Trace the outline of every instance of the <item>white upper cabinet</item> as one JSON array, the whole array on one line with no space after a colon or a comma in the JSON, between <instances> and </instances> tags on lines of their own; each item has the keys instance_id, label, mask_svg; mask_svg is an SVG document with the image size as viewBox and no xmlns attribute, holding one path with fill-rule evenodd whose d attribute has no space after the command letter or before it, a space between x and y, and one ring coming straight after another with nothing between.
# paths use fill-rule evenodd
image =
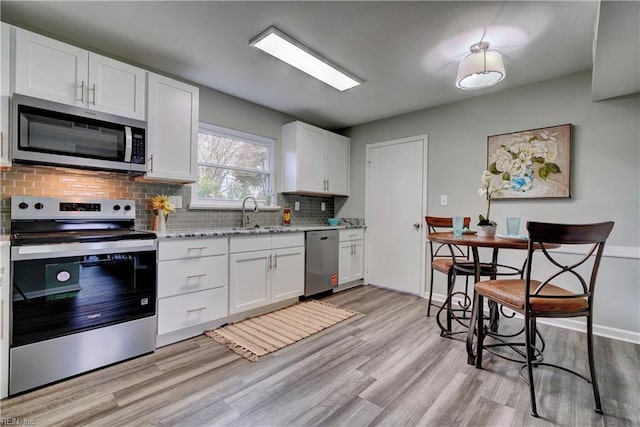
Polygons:
<instances>
[{"instance_id":1,"label":"white upper cabinet","mask_svg":"<svg viewBox=\"0 0 640 427\"><path fill-rule=\"evenodd\" d=\"M7 24L1 23L0 44L0 166L11 166L11 159L9 153L9 108L10 86L9 82L10 78L10 28Z\"/></svg>"},{"instance_id":2,"label":"white upper cabinet","mask_svg":"<svg viewBox=\"0 0 640 427\"><path fill-rule=\"evenodd\" d=\"M199 113L199 88L149 72L148 87L148 123L147 136L149 155L146 177L152 179L182 182L195 182L197 178L197 168L196 159Z\"/></svg>"},{"instance_id":3,"label":"white upper cabinet","mask_svg":"<svg viewBox=\"0 0 640 427\"><path fill-rule=\"evenodd\" d=\"M283 157L282 192L288 192L349 196L350 139L348 138L302 122L297 121L283 125L282 148Z\"/></svg>"},{"instance_id":4,"label":"white upper cabinet","mask_svg":"<svg viewBox=\"0 0 640 427\"><path fill-rule=\"evenodd\" d=\"M145 99L146 71L136 67L99 55L71 45L20 29L16 29L15 80L15 92L30 96L140 120L145 120Z\"/></svg>"}]
</instances>

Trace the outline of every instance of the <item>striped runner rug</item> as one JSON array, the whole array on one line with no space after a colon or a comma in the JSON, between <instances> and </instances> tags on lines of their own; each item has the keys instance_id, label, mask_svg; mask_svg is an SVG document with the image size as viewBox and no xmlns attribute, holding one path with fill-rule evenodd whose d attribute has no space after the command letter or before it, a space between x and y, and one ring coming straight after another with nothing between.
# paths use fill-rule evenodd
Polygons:
<instances>
[{"instance_id":1,"label":"striped runner rug","mask_svg":"<svg viewBox=\"0 0 640 427\"><path fill-rule=\"evenodd\" d=\"M204 333L209 337L250 361L257 361L258 357L271 353L336 324L359 313L327 303L315 300L310 300L268 313L223 326Z\"/></svg>"}]
</instances>

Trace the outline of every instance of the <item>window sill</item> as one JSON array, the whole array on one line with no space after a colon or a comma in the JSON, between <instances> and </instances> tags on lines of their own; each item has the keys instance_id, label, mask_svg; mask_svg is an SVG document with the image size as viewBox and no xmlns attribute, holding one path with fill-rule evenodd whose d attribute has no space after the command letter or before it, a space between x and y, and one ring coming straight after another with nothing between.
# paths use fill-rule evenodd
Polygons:
<instances>
[{"instance_id":1,"label":"window sill","mask_svg":"<svg viewBox=\"0 0 640 427\"><path fill-rule=\"evenodd\" d=\"M191 202L188 207L189 210L242 210L242 203L233 202L225 203L217 203L195 202ZM276 211L281 209L281 207L276 205L262 206L264 205L258 205L259 211ZM250 203L245 206L245 211L253 211L254 206L253 203Z\"/></svg>"}]
</instances>

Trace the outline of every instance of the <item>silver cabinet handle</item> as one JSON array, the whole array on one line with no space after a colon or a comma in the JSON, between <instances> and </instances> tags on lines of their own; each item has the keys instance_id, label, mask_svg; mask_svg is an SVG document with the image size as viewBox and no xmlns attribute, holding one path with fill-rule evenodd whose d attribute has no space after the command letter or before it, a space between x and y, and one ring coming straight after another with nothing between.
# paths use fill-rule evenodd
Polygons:
<instances>
[{"instance_id":1,"label":"silver cabinet handle","mask_svg":"<svg viewBox=\"0 0 640 427\"><path fill-rule=\"evenodd\" d=\"M93 91L93 98L92 103L95 107L96 103L96 87L95 82L92 86L92 89L89 89Z\"/></svg>"},{"instance_id":2,"label":"silver cabinet handle","mask_svg":"<svg viewBox=\"0 0 640 427\"><path fill-rule=\"evenodd\" d=\"M277 254L275 254L274 257L274 268L278 269L277 268Z\"/></svg>"},{"instance_id":3,"label":"silver cabinet handle","mask_svg":"<svg viewBox=\"0 0 640 427\"><path fill-rule=\"evenodd\" d=\"M268 269L271 270L272 268L272 255L269 255L269 262Z\"/></svg>"},{"instance_id":4,"label":"silver cabinet handle","mask_svg":"<svg viewBox=\"0 0 640 427\"><path fill-rule=\"evenodd\" d=\"M329 191L330 189L330 181L329 179L325 180L327 181L327 186L326 190Z\"/></svg>"},{"instance_id":5,"label":"silver cabinet handle","mask_svg":"<svg viewBox=\"0 0 640 427\"><path fill-rule=\"evenodd\" d=\"M206 273L204 273L200 274L190 275L186 276L187 279L196 278L205 277L206 275Z\"/></svg>"},{"instance_id":6,"label":"silver cabinet handle","mask_svg":"<svg viewBox=\"0 0 640 427\"><path fill-rule=\"evenodd\" d=\"M202 246L200 247L190 247L187 249L188 251L197 250L203 250L208 248L206 246Z\"/></svg>"},{"instance_id":7,"label":"silver cabinet handle","mask_svg":"<svg viewBox=\"0 0 640 427\"><path fill-rule=\"evenodd\" d=\"M85 83L83 79L81 82L81 103L85 104L83 103L85 102L84 99L84 83Z\"/></svg>"},{"instance_id":8,"label":"silver cabinet handle","mask_svg":"<svg viewBox=\"0 0 640 427\"><path fill-rule=\"evenodd\" d=\"M152 173L153 173L153 157L154 159L153 153L151 156L150 154L149 161L149 172Z\"/></svg>"},{"instance_id":9,"label":"silver cabinet handle","mask_svg":"<svg viewBox=\"0 0 640 427\"><path fill-rule=\"evenodd\" d=\"M205 306L201 306L203 307L200 307L192 309L187 309L187 313L197 312L200 311L205 310L208 308Z\"/></svg>"}]
</instances>

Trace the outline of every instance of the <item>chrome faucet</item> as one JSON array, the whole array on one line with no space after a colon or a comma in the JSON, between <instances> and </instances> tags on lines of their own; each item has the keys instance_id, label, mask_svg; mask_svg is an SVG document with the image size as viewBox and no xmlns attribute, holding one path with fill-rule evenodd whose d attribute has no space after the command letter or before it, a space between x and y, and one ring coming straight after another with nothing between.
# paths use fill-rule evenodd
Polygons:
<instances>
[{"instance_id":1,"label":"chrome faucet","mask_svg":"<svg viewBox=\"0 0 640 427\"><path fill-rule=\"evenodd\" d=\"M258 204L255 198L251 196L248 196L243 199L242 206L242 212L241 227L243 228L247 227L247 226L249 222L249 217L245 215L245 205L247 200L249 199L253 200L254 204L254 212L259 212L258 205Z\"/></svg>"}]
</instances>

